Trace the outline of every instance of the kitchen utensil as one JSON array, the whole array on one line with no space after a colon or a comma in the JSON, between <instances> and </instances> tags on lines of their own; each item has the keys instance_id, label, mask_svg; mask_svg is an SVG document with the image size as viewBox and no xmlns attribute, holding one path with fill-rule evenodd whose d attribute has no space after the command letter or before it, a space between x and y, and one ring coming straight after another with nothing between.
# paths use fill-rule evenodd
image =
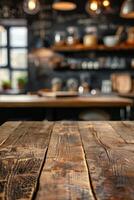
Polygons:
<instances>
[{"instance_id":1,"label":"kitchen utensil","mask_svg":"<svg viewBox=\"0 0 134 200\"><path fill-rule=\"evenodd\" d=\"M108 94L112 92L112 85L111 80L104 80L102 81L102 85L101 89L102 93Z\"/></svg>"},{"instance_id":2,"label":"kitchen utensil","mask_svg":"<svg viewBox=\"0 0 134 200\"><path fill-rule=\"evenodd\" d=\"M115 35L116 36L105 36L103 39L104 45L108 47L113 47L117 45L119 41L119 37Z\"/></svg>"},{"instance_id":3,"label":"kitchen utensil","mask_svg":"<svg viewBox=\"0 0 134 200\"><path fill-rule=\"evenodd\" d=\"M128 34L127 43L130 44L134 44L134 27L130 27L132 28L128 28Z\"/></svg>"},{"instance_id":4,"label":"kitchen utensil","mask_svg":"<svg viewBox=\"0 0 134 200\"><path fill-rule=\"evenodd\" d=\"M83 44L86 46L90 46L88 47L93 46L97 45L98 41L97 36L97 32L96 27L87 27L85 30L86 33L83 39Z\"/></svg>"},{"instance_id":5,"label":"kitchen utensil","mask_svg":"<svg viewBox=\"0 0 134 200\"><path fill-rule=\"evenodd\" d=\"M51 83L52 85L52 90L53 92L60 91L61 91L62 85L62 80L59 78L53 78Z\"/></svg>"},{"instance_id":6,"label":"kitchen utensil","mask_svg":"<svg viewBox=\"0 0 134 200\"><path fill-rule=\"evenodd\" d=\"M117 91L117 92L125 94L130 92L132 89L132 80L130 74L113 74L111 78L112 80L112 82L113 90Z\"/></svg>"},{"instance_id":7,"label":"kitchen utensil","mask_svg":"<svg viewBox=\"0 0 134 200\"><path fill-rule=\"evenodd\" d=\"M39 92L38 90L38 95L44 97L58 97L56 98L61 97L77 97L78 96L78 92L68 91L64 91L50 92L45 92L40 90Z\"/></svg>"},{"instance_id":8,"label":"kitchen utensil","mask_svg":"<svg viewBox=\"0 0 134 200\"><path fill-rule=\"evenodd\" d=\"M65 33L62 31L57 31L55 34L54 42L56 46L63 46L65 43Z\"/></svg>"},{"instance_id":9,"label":"kitchen utensil","mask_svg":"<svg viewBox=\"0 0 134 200\"><path fill-rule=\"evenodd\" d=\"M66 44L69 45L75 45L79 43L79 40L78 31L77 27L68 27L67 29L67 33Z\"/></svg>"},{"instance_id":10,"label":"kitchen utensil","mask_svg":"<svg viewBox=\"0 0 134 200\"><path fill-rule=\"evenodd\" d=\"M78 91L78 83L77 79L71 78L69 80L68 78L67 85L68 91Z\"/></svg>"},{"instance_id":11,"label":"kitchen utensil","mask_svg":"<svg viewBox=\"0 0 134 200\"><path fill-rule=\"evenodd\" d=\"M119 26L116 32L115 36L117 36L120 41L124 28L123 26Z\"/></svg>"}]
</instances>

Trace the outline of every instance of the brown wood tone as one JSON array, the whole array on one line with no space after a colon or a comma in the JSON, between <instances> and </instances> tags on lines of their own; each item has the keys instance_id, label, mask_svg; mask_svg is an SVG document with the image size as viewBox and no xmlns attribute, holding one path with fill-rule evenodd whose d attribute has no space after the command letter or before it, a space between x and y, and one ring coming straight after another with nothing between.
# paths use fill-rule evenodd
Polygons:
<instances>
[{"instance_id":1,"label":"brown wood tone","mask_svg":"<svg viewBox=\"0 0 134 200\"><path fill-rule=\"evenodd\" d=\"M52 129L53 124L49 123L37 122L38 123L30 122L23 122L19 124L14 123L13 122L11 126L11 123L6 124L0 128L0 137L1 139L1 134L5 133L5 137L3 137L3 143L1 140L0 149L0 200L13 200L20 199L27 200L32 199L37 188L37 184L39 175L43 164L45 155L47 151L49 141L50 133Z\"/></svg>"},{"instance_id":2,"label":"brown wood tone","mask_svg":"<svg viewBox=\"0 0 134 200\"><path fill-rule=\"evenodd\" d=\"M94 200L94 196L93 196L91 187L89 181L88 172L86 164L84 152L82 147L81 142L80 136L77 124L74 122L57 122L53 130L53 131L47 156L46 163L44 166L41 176L40 183L40 188L37 197L38 200L44 200L44 197L48 197L46 198L50 200L56 199L55 200L65 199L63 200L76 199L89 199Z\"/></svg>"},{"instance_id":3,"label":"brown wood tone","mask_svg":"<svg viewBox=\"0 0 134 200\"><path fill-rule=\"evenodd\" d=\"M132 140L133 142L134 136L134 126L134 122L124 124L120 122L110 122L112 123L104 122L93 122L91 123L83 122L79 123L80 131L84 148L85 150L87 162L91 180L92 180L92 185L96 198L96 199L109 200L133 200L134 198L134 144L125 139L127 134L126 130L127 128L128 134L132 135L133 139Z\"/></svg>"},{"instance_id":4,"label":"brown wood tone","mask_svg":"<svg viewBox=\"0 0 134 200\"><path fill-rule=\"evenodd\" d=\"M58 122L46 122L8 122L0 127L0 200L29 200L33 199L38 200L134 200L134 122L127 121L121 122L70 122L66 121Z\"/></svg>"},{"instance_id":5,"label":"brown wood tone","mask_svg":"<svg viewBox=\"0 0 134 200\"><path fill-rule=\"evenodd\" d=\"M127 98L131 98L134 99L134 91L130 92L132 93L123 94L119 94L119 96Z\"/></svg>"},{"instance_id":6,"label":"brown wood tone","mask_svg":"<svg viewBox=\"0 0 134 200\"><path fill-rule=\"evenodd\" d=\"M21 122L17 122L11 123L13 122L9 122L4 124L0 127L0 146L4 143L11 133L17 128L20 123Z\"/></svg>"},{"instance_id":7,"label":"brown wood tone","mask_svg":"<svg viewBox=\"0 0 134 200\"><path fill-rule=\"evenodd\" d=\"M51 48L55 51L62 52L62 51L66 52L70 52L73 51L71 52L84 51L96 50L99 51L111 51L115 50L113 51L128 50L134 50L134 45L131 45L129 44L124 43L113 47L107 47L104 45L90 46L92 47L84 46L83 44L79 44L72 46L54 46Z\"/></svg>"},{"instance_id":8,"label":"brown wood tone","mask_svg":"<svg viewBox=\"0 0 134 200\"><path fill-rule=\"evenodd\" d=\"M120 107L133 106L133 101L132 99L124 98L116 96L100 96L80 97L74 97L58 98L52 97L54 98L40 97L36 95L10 95L10 99L8 95L1 95L0 98L0 108L10 108L29 107L63 107L61 108L68 107Z\"/></svg>"}]
</instances>

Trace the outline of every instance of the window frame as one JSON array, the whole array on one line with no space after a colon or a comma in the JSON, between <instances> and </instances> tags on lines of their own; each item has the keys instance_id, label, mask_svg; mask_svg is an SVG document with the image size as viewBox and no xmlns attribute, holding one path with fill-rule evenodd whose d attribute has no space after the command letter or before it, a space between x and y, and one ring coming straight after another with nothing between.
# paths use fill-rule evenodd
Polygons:
<instances>
[{"instance_id":1,"label":"window frame","mask_svg":"<svg viewBox=\"0 0 134 200\"><path fill-rule=\"evenodd\" d=\"M13 72L26 72L28 75L28 31L27 21L25 20L16 20L12 21L12 19L10 22L5 20L1 21L0 19L0 26L2 26L6 29L7 33L7 45L5 46L1 46L0 44L0 49L7 49L7 65L3 66L0 66L0 71L1 69L5 69L9 70L9 81L11 81L11 86L13 82ZM12 47L10 43L11 38L10 37L10 28L12 28L13 27L18 27L16 28L21 27L19 28L24 27L26 27L27 29L27 45L23 47ZM17 49L22 49L27 50L27 66L24 68L18 68L20 67L13 68L11 65L11 51L12 49L16 50Z\"/></svg>"}]
</instances>

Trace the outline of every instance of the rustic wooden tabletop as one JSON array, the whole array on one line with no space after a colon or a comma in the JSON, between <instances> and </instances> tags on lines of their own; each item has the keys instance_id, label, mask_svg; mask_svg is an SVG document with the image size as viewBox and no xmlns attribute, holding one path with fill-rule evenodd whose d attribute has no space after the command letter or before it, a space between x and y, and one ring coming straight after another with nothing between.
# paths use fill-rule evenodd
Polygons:
<instances>
[{"instance_id":1,"label":"rustic wooden tabletop","mask_svg":"<svg viewBox=\"0 0 134 200\"><path fill-rule=\"evenodd\" d=\"M8 122L0 127L0 200L28 200L32 199L41 200L134 200L134 122L71 122L64 121L60 122Z\"/></svg>"}]
</instances>

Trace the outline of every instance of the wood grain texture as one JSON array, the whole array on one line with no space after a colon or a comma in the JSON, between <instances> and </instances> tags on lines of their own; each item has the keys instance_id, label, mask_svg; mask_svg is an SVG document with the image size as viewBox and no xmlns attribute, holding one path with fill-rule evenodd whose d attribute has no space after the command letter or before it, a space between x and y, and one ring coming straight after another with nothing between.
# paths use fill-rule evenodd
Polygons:
<instances>
[{"instance_id":1,"label":"wood grain texture","mask_svg":"<svg viewBox=\"0 0 134 200\"><path fill-rule=\"evenodd\" d=\"M134 144L134 126L132 126L132 121L131 124L128 122L113 122L109 124L111 124L111 125L120 136L121 137L125 140L126 143L130 144Z\"/></svg>"},{"instance_id":2,"label":"wood grain texture","mask_svg":"<svg viewBox=\"0 0 134 200\"><path fill-rule=\"evenodd\" d=\"M134 145L128 145L124 139L118 132L121 129L115 130L112 126L119 122L114 123L114 122L109 123L103 122L80 122L79 127L86 156L91 179L94 192L96 196L96 199L107 200L133 200L134 198ZM125 133L122 131L122 135ZM120 128L120 122L119 125Z\"/></svg>"},{"instance_id":3,"label":"wood grain texture","mask_svg":"<svg viewBox=\"0 0 134 200\"><path fill-rule=\"evenodd\" d=\"M44 157L46 153L49 141L50 134L52 127L52 123L39 122L33 123L35 122L23 122L16 128L12 134L10 134L8 138L4 141L0 147L0 200L13 200L20 199L27 200L31 200L36 190L39 175L44 161ZM6 124L6 130L10 130L11 124Z\"/></svg>"},{"instance_id":4,"label":"wood grain texture","mask_svg":"<svg viewBox=\"0 0 134 200\"><path fill-rule=\"evenodd\" d=\"M21 122L17 122L11 123L13 122L7 122L9 123L5 123L1 126L0 127L0 147L2 145L13 132L19 125Z\"/></svg>"},{"instance_id":5,"label":"wood grain texture","mask_svg":"<svg viewBox=\"0 0 134 200\"><path fill-rule=\"evenodd\" d=\"M85 157L83 150L79 133L77 124L73 122L57 122L53 130L51 138L48 152L46 162L43 169L40 180L40 186L39 190L37 194L37 200L51 200L74 200L78 199L93 200L95 199L93 194L89 180L88 172Z\"/></svg>"},{"instance_id":6,"label":"wood grain texture","mask_svg":"<svg viewBox=\"0 0 134 200\"><path fill-rule=\"evenodd\" d=\"M10 122L6 123L0 127L0 200L84 200L134 200L134 122L70 122L64 121L62 122Z\"/></svg>"}]
</instances>

